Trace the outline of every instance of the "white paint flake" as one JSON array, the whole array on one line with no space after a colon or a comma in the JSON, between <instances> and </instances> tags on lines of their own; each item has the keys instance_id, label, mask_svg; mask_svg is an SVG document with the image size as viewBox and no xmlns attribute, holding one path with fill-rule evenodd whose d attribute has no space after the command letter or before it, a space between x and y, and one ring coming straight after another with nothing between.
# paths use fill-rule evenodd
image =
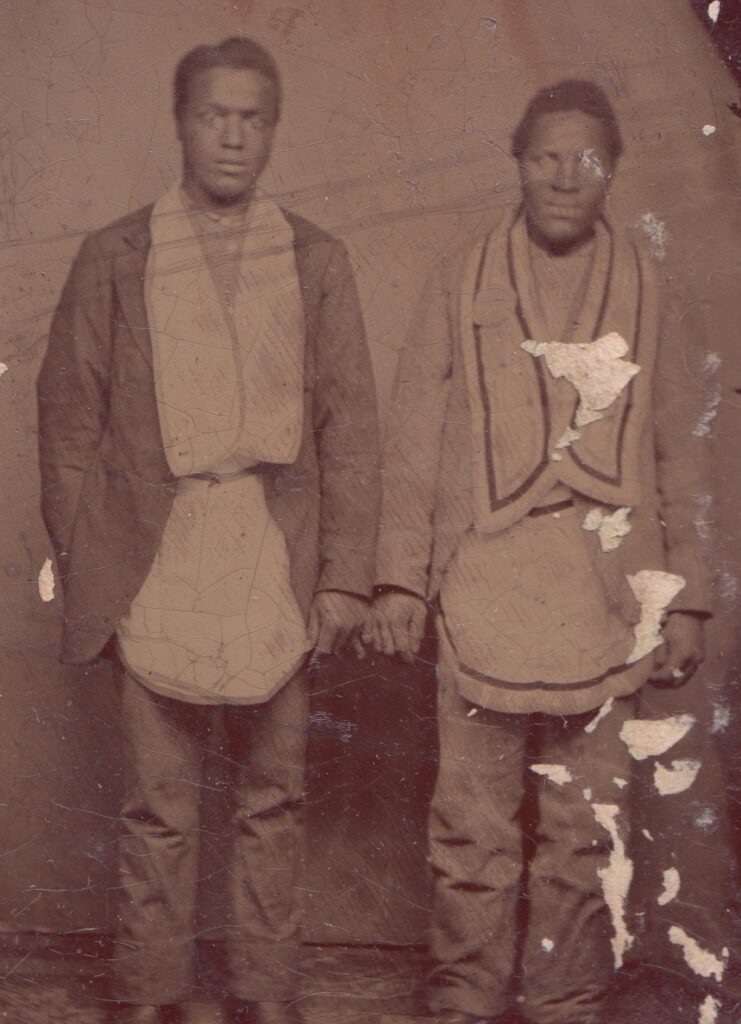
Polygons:
<instances>
[{"instance_id":1,"label":"white paint flake","mask_svg":"<svg viewBox=\"0 0 741 1024\"><path fill-rule=\"evenodd\" d=\"M705 806L698 811L693 820L695 827L708 832L712 830L718 823L718 815L714 808L710 806Z\"/></svg>"},{"instance_id":2,"label":"white paint flake","mask_svg":"<svg viewBox=\"0 0 741 1024\"><path fill-rule=\"evenodd\" d=\"M585 800L591 803L593 794L591 788L585 788L582 792Z\"/></svg>"},{"instance_id":3,"label":"white paint flake","mask_svg":"<svg viewBox=\"0 0 741 1024\"><path fill-rule=\"evenodd\" d=\"M722 364L722 358L719 353L713 352L707 352L704 356L702 368L703 372L707 374L713 374L719 371Z\"/></svg>"},{"instance_id":4,"label":"white paint flake","mask_svg":"<svg viewBox=\"0 0 741 1024\"><path fill-rule=\"evenodd\" d=\"M607 717L613 708L614 698L610 697L600 707L596 715L585 727L584 731L589 734L593 733L597 728L601 721Z\"/></svg>"},{"instance_id":5,"label":"white paint flake","mask_svg":"<svg viewBox=\"0 0 741 1024\"><path fill-rule=\"evenodd\" d=\"M668 230L664 222L659 219L653 212L647 212L640 217L638 224L647 236L650 242L653 255L657 261L663 261L666 257L669 234Z\"/></svg>"},{"instance_id":6,"label":"white paint flake","mask_svg":"<svg viewBox=\"0 0 741 1024\"><path fill-rule=\"evenodd\" d=\"M696 722L695 716L684 714L650 720L632 719L625 722L621 728L620 739L627 745L630 755L636 760L641 761L651 757L657 757L665 753L678 742L685 737Z\"/></svg>"},{"instance_id":7,"label":"white paint flake","mask_svg":"<svg viewBox=\"0 0 741 1024\"><path fill-rule=\"evenodd\" d=\"M620 789L624 789L628 786L628 781L624 778L616 776L617 777L613 777L613 783Z\"/></svg>"},{"instance_id":8,"label":"white paint flake","mask_svg":"<svg viewBox=\"0 0 741 1024\"><path fill-rule=\"evenodd\" d=\"M653 842L655 841L654 838L648 829L643 828L642 830L642 834L648 841Z\"/></svg>"},{"instance_id":9,"label":"white paint flake","mask_svg":"<svg viewBox=\"0 0 741 1024\"><path fill-rule=\"evenodd\" d=\"M702 129L702 132L704 136L708 137L715 133L716 129L715 125L709 124L705 124Z\"/></svg>"},{"instance_id":10,"label":"white paint flake","mask_svg":"<svg viewBox=\"0 0 741 1024\"><path fill-rule=\"evenodd\" d=\"M581 437L581 433L568 426L561 437L555 445L555 449L562 449L568 447Z\"/></svg>"},{"instance_id":11,"label":"white paint flake","mask_svg":"<svg viewBox=\"0 0 741 1024\"><path fill-rule=\"evenodd\" d=\"M701 766L701 761L689 759L673 760L669 769L657 762L654 773L654 786L662 796L674 795L684 792L692 786L696 779Z\"/></svg>"},{"instance_id":12,"label":"white paint flake","mask_svg":"<svg viewBox=\"0 0 741 1024\"><path fill-rule=\"evenodd\" d=\"M598 154L595 149L585 149L581 155L581 165L587 170L591 172L600 180L604 180L606 177L605 172Z\"/></svg>"},{"instance_id":13,"label":"white paint flake","mask_svg":"<svg viewBox=\"0 0 741 1024\"><path fill-rule=\"evenodd\" d=\"M715 24L718 20L721 6L720 0L713 0L708 6L707 12L709 20Z\"/></svg>"},{"instance_id":14,"label":"white paint flake","mask_svg":"<svg viewBox=\"0 0 741 1024\"><path fill-rule=\"evenodd\" d=\"M0 377L7 372L9 368L8 367L6 363L0 362Z\"/></svg>"},{"instance_id":15,"label":"white paint flake","mask_svg":"<svg viewBox=\"0 0 741 1024\"><path fill-rule=\"evenodd\" d=\"M608 865L597 870L602 883L605 901L610 911L615 934L612 940L612 946L616 970L622 966L625 954L633 945L634 939L627 929L625 917L625 906L633 875L633 863L626 853L626 848L618 827L619 806L612 804L593 803L593 808L597 822L610 834L612 846Z\"/></svg>"},{"instance_id":16,"label":"white paint flake","mask_svg":"<svg viewBox=\"0 0 741 1024\"><path fill-rule=\"evenodd\" d=\"M47 558L44 562L38 577L38 588L41 599L45 602L51 602L54 598L55 582L51 558Z\"/></svg>"},{"instance_id":17,"label":"white paint flake","mask_svg":"<svg viewBox=\"0 0 741 1024\"><path fill-rule=\"evenodd\" d=\"M558 462L562 461L563 457L561 453L559 452L554 452L550 454L552 455L550 457L552 461Z\"/></svg>"},{"instance_id":18,"label":"white paint flake","mask_svg":"<svg viewBox=\"0 0 741 1024\"><path fill-rule=\"evenodd\" d=\"M720 1001L712 995L708 994L703 1002L700 1006L700 1014L698 1020L698 1024L716 1024L721 1006Z\"/></svg>"},{"instance_id":19,"label":"white paint flake","mask_svg":"<svg viewBox=\"0 0 741 1024\"><path fill-rule=\"evenodd\" d=\"M573 777L568 769L565 765L553 764L536 764L531 766L531 770L537 774L546 777L559 786L573 781Z\"/></svg>"},{"instance_id":20,"label":"white paint flake","mask_svg":"<svg viewBox=\"0 0 741 1024\"><path fill-rule=\"evenodd\" d=\"M685 962L698 975L706 978L713 977L721 983L729 958L729 948L724 947L719 958L701 947L695 939L688 935L686 931L677 925L673 925L669 929L668 934L670 942L681 947L683 951Z\"/></svg>"},{"instance_id":21,"label":"white paint flake","mask_svg":"<svg viewBox=\"0 0 741 1024\"><path fill-rule=\"evenodd\" d=\"M553 951L554 947L554 942L549 938L543 938L541 941L541 947L545 952L549 953Z\"/></svg>"},{"instance_id":22,"label":"white paint flake","mask_svg":"<svg viewBox=\"0 0 741 1024\"><path fill-rule=\"evenodd\" d=\"M657 899L658 906L666 906L676 898L680 889L680 875L676 868L672 867L663 871L663 890L659 895Z\"/></svg>"},{"instance_id":23,"label":"white paint flake","mask_svg":"<svg viewBox=\"0 0 741 1024\"><path fill-rule=\"evenodd\" d=\"M714 735L723 732L729 727L731 719L731 708L727 705L718 704L713 706L713 719L708 732Z\"/></svg>"},{"instance_id":24,"label":"white paint flake","mask_svg":"<svg viewBox=\"0 0 741 1024\"><path fill-rule=\"evenodd\" d=\"M467 714L467 717L472 717L476 715L477 714L479 709L477 707L473 707Z\"/></svg>"},{"instance_id":25,"label":"white paint flake","mask_svg":"<svg viewBox=\"0 0 741 1024\"><path fill-rule=\"evenodd\" d=\"M606 513L601 507L593 508L587 514L583 523L583 528L590 532L597 532L602 551L606 553L617 549L625 536L632 530L627 518L632 510L631 507L625 506L617 509L611 514Z\"/></svg>"},{"instance_id":26,"label":"white paint flake","mask_svg":"<svg viewBox=\"0 0 741 1024\"><path fill-rule=\"evenodd\" d=\"M710 436L713 423L717 416L719 407L722 401L722 394L720 384L714 384L710 389L705 409L700 416L698 421L692 432L695 437L701 438Z\"/></svg>"},{"instance_id":27,"label":"white paint flake","mask_svg":"<svg viewBox=\"0 0 741 1024\"><path fill-rule=\"evenodd\" d=\"M713 503L713 496L708 494L693 495L694 502L698 507L699 511L693 522L699 538L702 541L707 541L711 539L713 523L710 517L710 513Z\"/></svg>"},{"instance_id":28,"label":"white paint flake","mask_svg":"<svg viewBox=\"0 0 741 1024\"><path fill-rule=\"evenodd\" d=\"M521 347L536 358L543 357L549 370L554 378L566 378L580 396L575 418L575 427L580 427L603 418L603 413L614 401L629 382L640 370L639 366L623 358L630 351L627 342L615 331L593 341L584 343L540 342L525 340Z\"/></svg>"},{"instance_id":29,"label":"white paint flake","mask_svg":"<svg viewBox=\"0 0 741 1024\"><path fill-rule=\"evenodd\" d=\"M626 577L634 596L641 606L640 620L634 627L635 645L626 660L627 664L633 664L662 644L661 626L663 617L668 606L685 585L684 577L658 570L642 570L637 573Z\"/></svg>"}]
</instances>

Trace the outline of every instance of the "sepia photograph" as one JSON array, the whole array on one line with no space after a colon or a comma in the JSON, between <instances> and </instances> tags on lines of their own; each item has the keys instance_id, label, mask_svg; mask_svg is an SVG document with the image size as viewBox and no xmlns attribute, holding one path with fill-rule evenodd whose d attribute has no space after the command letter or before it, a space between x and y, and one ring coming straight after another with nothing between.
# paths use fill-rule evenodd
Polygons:
<instances>
[{"instance_id":1,"label":"sepia photograph","mask_svg":"<svg viewBox=\"0 0 741 1024\"><path fill-rule=\"evenodd\" d=\"M550 0L20 0L1 7L0 420L3 426L0 537L0 1020L9 1024L734 1024L741 1019L741 516L741 7L736 0Z\"/></svg>"}]
</instances>

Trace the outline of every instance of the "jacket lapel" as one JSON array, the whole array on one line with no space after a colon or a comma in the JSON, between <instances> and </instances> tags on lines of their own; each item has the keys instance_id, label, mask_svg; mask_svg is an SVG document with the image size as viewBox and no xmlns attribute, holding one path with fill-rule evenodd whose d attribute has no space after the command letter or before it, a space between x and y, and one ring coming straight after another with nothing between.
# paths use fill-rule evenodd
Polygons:
<instances>
[{"instance_id":1,"label":"jacket lapel","mask_svg":"<svg viewBox=\"0 0 741 1024\"><path fill-rule=\"evenodd\" d=\"M115 280L117 294L123 318L130 331L133 342L148 365L153 366L152 345L147 316L144 289L144 285L147 257L151 241L149 225L150 206L142 212L147 215L132 226L124 236L125 246L117 257L117 269Z\"/></svg>"}]
</instances>

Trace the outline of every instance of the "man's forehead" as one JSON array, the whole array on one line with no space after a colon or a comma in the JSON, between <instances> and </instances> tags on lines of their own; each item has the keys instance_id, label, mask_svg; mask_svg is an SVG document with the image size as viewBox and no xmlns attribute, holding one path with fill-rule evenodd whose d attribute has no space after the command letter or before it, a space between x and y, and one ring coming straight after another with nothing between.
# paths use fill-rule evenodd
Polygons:
<instances>
[{"instance_id":1,"label":"man's forehead","mask_svg":"<svg viewBox=\"0 0 741 1024\"><path fill-rule=\"evenodd\" d=\"M189 98L194 101L208 103L227 108L248 109L275 105L275 88L270 79L260 70L252 68L215 67L198 70L194 75L189 86Z\"/></svg>"},{"instance_id":2,"label":"man's forehead","mask_svg":"<svg viewBox=\"0 0 741 1024\"><path fill-rule=\"evenodd\" d=\"M545 112L537 116L530 128L528 135L528 146L554 145L561 149L570 149L581 150L585 148L597 148L606 145L606 131L601 121L592 115L577 109L570 109L561 111Z\"/></svg>"}]
</instances>

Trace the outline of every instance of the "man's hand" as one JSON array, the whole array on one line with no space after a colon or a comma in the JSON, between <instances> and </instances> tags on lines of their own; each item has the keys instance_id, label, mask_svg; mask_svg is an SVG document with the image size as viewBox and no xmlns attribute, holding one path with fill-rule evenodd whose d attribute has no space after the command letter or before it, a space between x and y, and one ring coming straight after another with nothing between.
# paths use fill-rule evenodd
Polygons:
<instances>
[{"instance_id":1,"label":"man's hand","mask_svg":"<svg viewBox=\"0 0 741 1024\"><path fill-rule=\"evenodd\" d=\"M408 592L398 591L389 591L375 598L373 609L373 645L376 651L390 656L399 653L404 661L411 663L418 651L422 640L427 614L427 605L423 598Z\"/></svg>"},{"instance_id":2,"label":"man's hand","mask_svg":"<svg viewBox=\"0 0 741 1024\"><path fill-rule=\"evenodd\" d=\"M690 679L704 658L704 622L699 616L682 612L673 612L669 616L662 630L664 642L656 651L654 668L649 679L652 685L661 688L680 687Z\"/></svg>"},{"instance_id":3,"label":"man's hand","mask_svg":"<svg viewBox=\"0 0 741 1024\"><path fill-rule=\"evenodd\" d=\"M370 613L369 605L365 600L356 595L341 591L326 590L316 593L312 603L309 619L309 632L316 654L340 653L352 642L359 657L364 657L364 652L358 638L360 633L366 626Z\"/></svg>"}]
</instances>

